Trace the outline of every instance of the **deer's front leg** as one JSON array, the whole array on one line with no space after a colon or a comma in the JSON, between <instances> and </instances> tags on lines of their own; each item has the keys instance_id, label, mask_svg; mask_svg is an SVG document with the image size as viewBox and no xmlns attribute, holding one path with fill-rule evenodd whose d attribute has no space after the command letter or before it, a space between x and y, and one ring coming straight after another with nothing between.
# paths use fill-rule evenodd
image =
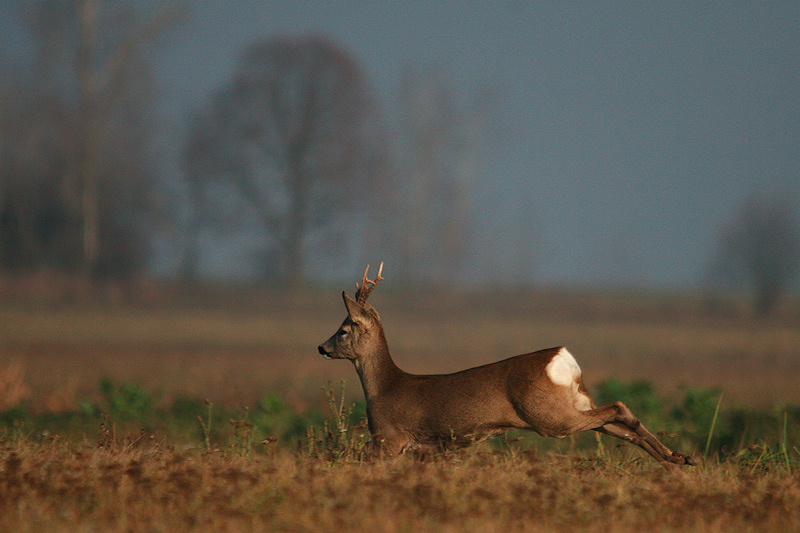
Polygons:
<instances>
[{"instance_id":1,"label":"deer's front leg","mask_svg":"<svg viewBox=\"0 0 800 533\"><path fill-rule=\"evenodd\" d=\"M367 455L373 457L397 457L403 453L408 447L410 443L410 439L402 434L394 431L388 431L384 432L377 432L373 433L372 438L367 445Z\"/></svg>"}]
</instances>

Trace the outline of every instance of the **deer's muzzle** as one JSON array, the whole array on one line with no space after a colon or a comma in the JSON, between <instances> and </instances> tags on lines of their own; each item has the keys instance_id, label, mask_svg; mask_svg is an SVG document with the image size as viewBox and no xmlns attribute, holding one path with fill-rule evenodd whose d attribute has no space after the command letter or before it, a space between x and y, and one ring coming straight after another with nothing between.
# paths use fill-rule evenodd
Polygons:
<instances>
[{"instance_id":1,"label":"deer's muzzle","mask_svg":"<svg viewBox=\"0 0 800 533\"><path fill-rule=\"evenodd\" d=\"M319 353L327 359L332 359L330 351L327 349L325 344L323 344L318 346L318 349Z\"/></svg>"}]
</instances>

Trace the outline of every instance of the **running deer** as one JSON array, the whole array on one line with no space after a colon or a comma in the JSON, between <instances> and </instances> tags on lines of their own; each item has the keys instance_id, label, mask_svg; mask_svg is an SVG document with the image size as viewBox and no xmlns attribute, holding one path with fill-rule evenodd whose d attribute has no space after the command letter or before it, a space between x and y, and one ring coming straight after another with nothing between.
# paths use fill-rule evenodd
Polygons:
<instances>
[{"instance_id":1,"label":"running deer","mask_svg":"<svg viewBox=\"0 0 800 533\"><path fill-rule=\"evenodd\" d=\"M428 445L444 447L466 445L516 428L532 430L544 436L563 437L580 431L593 430L625 440L639 446L669 470L682 465L696 465L691 457L672 451L647 430L625 405L620 401L598 408L593 402L583 382L581 371L574 357L562 346L522 355L450 374L436 375L416 375L405 372L396 366L391 357L379 315L366 299L381 279L382 262L374 281L368 279L369 265L352 300L344 291L342 295L348 315L337 332L317 349L327 359L348 359L352 361L360 378L367 403L368 426L373 438L369 448L390 456L401 454L407 450Z\"/></svg>"}]
</instances>

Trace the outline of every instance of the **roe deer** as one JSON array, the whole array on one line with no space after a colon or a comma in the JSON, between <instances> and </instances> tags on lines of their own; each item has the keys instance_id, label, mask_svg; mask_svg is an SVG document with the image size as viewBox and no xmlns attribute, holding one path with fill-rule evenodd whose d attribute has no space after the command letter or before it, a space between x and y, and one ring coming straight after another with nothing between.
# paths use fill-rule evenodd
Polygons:
<instances>
[{"instance_id":1,"label":"roe deer","mask_svg":"<svg viewBox=\"0 0 800 533\"><path fill-rule=\"evenodd\" d=\"M360 377L367 404L368 425L373 438L369 447L390 456L424 445L464 445L503 433L512 428L530 429L544 436L561 437L585 430L595 430L630 442L642 448L666 468L696 464L691 457L672 451L647 430L621 401L597 408L583 383L580 367L566 348L557 347L526 354L450 374L438 375L413 375L400 370L392 360L378 312L365 301L382 277L382 262L374 281L367 279L369 265L357 289L355 300L342 293L348 315L337 332L317 349L326 358L344 358L352 361Z\"/></svg>"}]
</instances>

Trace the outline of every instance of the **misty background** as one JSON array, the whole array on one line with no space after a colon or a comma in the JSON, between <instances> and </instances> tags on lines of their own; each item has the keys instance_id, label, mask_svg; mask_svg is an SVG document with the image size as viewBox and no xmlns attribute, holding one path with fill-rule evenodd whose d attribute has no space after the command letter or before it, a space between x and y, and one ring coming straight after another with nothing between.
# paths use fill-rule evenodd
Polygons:
<instances>
[{"instance_id":1,"label":"misty background","mask_svg":"<svg viewBox=\"0 0 800 533\"><path fill-rule=\"evenodd\" d=\"M135 103L111 113L114 137L69 118L71 110L98 123L103 105L85 105L99 92L80 82L80 51L93 48L79 38L56 39L85 26L70 19L71 7L88 2L0 2L6 15L0 23L4 160L4 184L6 250L18 250L26 240L6 238L27 219L9 191L20 190L20 199L45 197L13 183L35 166L37 175L76 175L74 207L42 208L34 235L46 235L60 221L74 233L57 241L88 252L85 170L97 173L96 265L104 264L101 242L129 243L136 262L126 261L125 245L107 264L140 265L124 273L173 277L280 279L290 275L281 241L299 242L302 281L353 281L367 262L386 261L385 276L411 281L449 281L478 284L691 288L728 283L737 276L719 274L724 257L737 254L731 235L754 234L736 230L767 212L766 229L756 240L774 242L769 253L785 263L777 268L783 286L797 287L797 200L800 196L800 5L796 2L614 2L606 3L277 1L189 2L164 6L161 2L97 2L95 62L102 67L122 55L138 66L122 75L110 101ZM261 189L248 198L239 180L244 173L207 156L215 150L240 163L225 131L242 131L225 99L266 53L248 64L244 57L257 44L285 43L285 50L319 38L353 67L369 116L346 146L375 149L346 170L341 181L311 191L306 230L299 239L286 238L259 208L274 201L278 212L286 207L285 191L270 181L282 168L270 161L255 170ZM51 254L5 266L11 270L65 267L87 270ZM24 98L28 109L41 110L40 87L59 112L33 120L16 105ZM136 155L105 161L121 146L138 146ZM137 214L114 219L115 205L135 205ZM105 168L111 169L108 190L128 192L103 200ZM132 43L133 53L114 55L115 43ZM56 249L43 236L31 250ZM104 207L118 230L104 231ZM55 123L60 134L37 135ZM79 138L71 149L57 139ZM145 236L128 238L133 225ZM126 178L118 170L136 167ZM96 79L88 65L85 80ZM14 144L22 137L39 141Z\"/></svg>"}]
</instances>

